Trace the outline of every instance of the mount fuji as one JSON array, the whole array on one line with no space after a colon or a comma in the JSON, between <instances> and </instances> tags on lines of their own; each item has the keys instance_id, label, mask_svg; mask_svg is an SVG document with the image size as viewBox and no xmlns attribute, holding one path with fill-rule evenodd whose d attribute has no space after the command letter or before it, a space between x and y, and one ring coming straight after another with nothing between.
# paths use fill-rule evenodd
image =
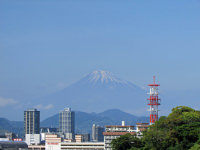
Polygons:
<instances>
[{"instance_id":1,"label":"mount fuji","mask_svg":"<svg viewBox=\"0 0 200 150\"><path fill-rule=\"evenodd\" d=\"M43 97L40 101L41 105L48 104L54 107L51 112L57 113L62 110L66 107L70 107L74 110L82 111L87 112L101 112L110 109L119 109L131 113L135 115L142 115L147 114L145 107L146 107L145 100L147 96L145 90L138 86L130 82L122 80L111 73L111 72L100 70L91 73L87 75L78 81L71 85L65 88L50 95ZM42 114L46 116L53 115L47 112Z\"/></svg>"}]
</instances>

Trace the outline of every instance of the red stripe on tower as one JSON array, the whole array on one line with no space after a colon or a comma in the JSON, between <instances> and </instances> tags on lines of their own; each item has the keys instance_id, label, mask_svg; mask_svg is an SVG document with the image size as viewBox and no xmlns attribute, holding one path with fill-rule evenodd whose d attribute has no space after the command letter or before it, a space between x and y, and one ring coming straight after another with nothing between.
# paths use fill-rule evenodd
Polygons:
<instances>
[{"instance_id":1,"label":"red stripe on tower","mask_svg":"<svg viewBox=\"0 0 200 150\"><path fill-rule=\"evenodd\" d=\"M158 105L160 105L160 100L158 96L159 92L158 94L158 86L160 86L160 85L155 83L155 76L153 77L154 83L152 84L147 85L150 86L150 97L146 100L149 100L149 103L148 104L150 108L149 110L150 112L150 125L154 124L156 120L157 122L158 118Z\"/></svg>"}]
</instances>

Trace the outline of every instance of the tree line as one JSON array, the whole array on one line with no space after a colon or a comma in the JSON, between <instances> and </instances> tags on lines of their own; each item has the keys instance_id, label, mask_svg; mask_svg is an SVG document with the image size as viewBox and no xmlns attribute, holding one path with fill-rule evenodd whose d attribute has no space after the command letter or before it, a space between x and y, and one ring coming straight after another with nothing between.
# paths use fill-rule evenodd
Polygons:
<instances>
[{"instance_id":1,"label":"tree line","mask_svg":"<svg viewBox=\"0 0 200 150\"><path fill-rule=\"evenodd\" d=\"M172 109L172 111L167 117L165 116L160 117L158 121L155 122L155 124L151 125L147 130L143 132L143 137L141 138L127 134L119 137L119 138L112 140L111 145L113 150L200 150L200 111L195 110L189 107L183 106L179 106L177 107Z\"/></svg>"}]
</instances>

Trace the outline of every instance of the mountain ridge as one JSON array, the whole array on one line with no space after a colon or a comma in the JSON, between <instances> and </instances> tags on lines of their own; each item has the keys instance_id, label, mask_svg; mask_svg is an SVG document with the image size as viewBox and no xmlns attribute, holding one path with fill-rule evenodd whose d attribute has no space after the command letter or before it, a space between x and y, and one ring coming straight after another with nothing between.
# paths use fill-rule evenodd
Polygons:
<instances>
[{"instance_id":1,"label":"mountain ridge","mask_svg":"<svg viewBox=\"0 0 200 150\"><path fill-rule=\"evenodd\" d=\"M126 121L124 122L128 125L135 125L136 122L147 122L149 121L149 117L141 116L136 116L122 111L118 109L111 109L100 113L90 113L78 111L75 111L75 129L76 133L91 133L92 124L96 124L101 126L110 125L121 125L121 121ZM5 118L0 118L0 132L5 132L7 131L16 133L21 137L23 137L23 129L24 131L23 125L24 125L23 121L11 121ZM41 127L54 127L58 128L59 119L58 114L58 113L41 121Z\"/></svg>"},{"instance_id":2,"label":"mountain ridge","mask_svg":"<svg viewBox=\"0 0 200 150\"><path fill-rule=\"evenodd\" d=\"M21 121L11 121L6 118L0 118L0 133L8 132L12 132L17 134L20 136L18 137L23 137L24 131L23 132L24 126L23 128L24 123Z\"/></svg>"},{"instance_id":3,"label":"mountain ridge","mask_svg":"<svg viewBox=\"0 0 200 150\"><path fill-rule=\"evenodd\" d=\"M100 70L102 71L95 71L85 76L76 82L59 91L36 100L37 105L44 105L42 106L49 105L53 107L48 111L43 111L45 118L49 115L50 116L56 113L60 110L65 109L62 107L70 107L75 110L79 110L85 112L101 112L109 109L118 108L124 111L139 115L143 115L147 113L140 110L145 107L146 91L140 87L128 81L125 81L114 76L112 73Z\"/></svg>"},{"instance_id":4,"label":"mountain ridge","mask_svg":"<svg viewBox=\"0 0 200 150\"><path fill-rule=\"evenodd\" d=\"M136 116L122 111L118 109L111 109L100 113L89 113L77 111L75 111L75 127L76 133L91 133L92 124L96 124L101 126L110 125L121 125L121 121L125 121L126 124L130 125L134 125L138 122L147 122L149 121L149 117L141 116ZM53 125L53 127L58 127L58 114L56 114L46 119L41 122L41 126L47 127L45 126Z\"/></svg>"}]
</instances>

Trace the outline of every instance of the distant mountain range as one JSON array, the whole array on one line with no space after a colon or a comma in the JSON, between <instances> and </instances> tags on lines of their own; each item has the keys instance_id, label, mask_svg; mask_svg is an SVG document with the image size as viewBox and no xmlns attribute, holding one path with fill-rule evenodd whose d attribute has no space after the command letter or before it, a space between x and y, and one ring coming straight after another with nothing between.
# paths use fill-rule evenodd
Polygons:
<instances>
[{"instance_id":1,"label":"distant mountain range","mask_svg":"<svg viewBox=\"0 0 200 150\"><path fill-rule=\"evenodd\" d=\"M0 118L0 133L8 132L12 132L18 134L20 138L21 137L22 137L24 133L24 122L20 121L9 121L9 120L4 118Z\"/></svg>"},{"instance_id":2,"label":"distant mountain range","mask_svg":"<svg viewBox=\"0 0 200 150\"><path fill-rule=\"evenodd\" d=\"M126 121L124 122L128 125L135 125L136 122L149 122L149 118L147 117L138 117L122 111L118 109L110 109L112 110L108 110L101 113L89 113L77 111L75 113L75 127L76 133L91 133L92 124L96 124L101 126L110 125L121 125L121 121ZM15 122L17 121L10 121L6 119L2 118L0 118L0 131L2 132L9 131L14 132L20 135L21 137L23 134L23 122L21 121ZM58 114L56 114L42 121L41 122L41 127L58 127L58 123L59 117L58 119Z\"/></svg>"},{"instance_id":3,"label":"distant mountain range","mask_svg":"<svg viewBox=\"0 0 200 150\"><path fill-rule=\"evenodd\" d=\"M128 113L122 111L118 109L110 109L112 110L108 110L101 113L88 113L77 111L75 113L75 127L76 133L91 133L92 124L96 124L101 126L110 125L121 125L121 121L126 121L124 122L128 125L135 125L137 121L138 122L148 122L150 118L146 117L140 117L132 115ZM46 119L41 122L41 126L44 127L58 127L58 121L59 119L58 114L55 115Z\"/></svg>"},{"instance_id":4,"label":"distant mountain range","mask_svg":"<svg viewBox=\"0 0 200 150\"><path fill-rule=\"evenodd\" d=\"M135 125L136 122L149 122L148 117L136 117L139 115L144 115L148 113L145 108L147 107L145 103L147 98L146 91L140 87L130 82L122 80L112 74L112 73L105 71L100 70L92 72L73 84L67 87L52 94L39 98L29 101L31 107L35 106L39 106L37 109L41 111L41 118L48 118L40 122L42 127L58 127L58 114L59 110L63 110L65 107L69 107L73 110L80 110L75 112L76 117L75 120L76 128L76 133L91 133L92 124L96 124L101 126L110 125L120 125L122 120L126 122L126 124L131 125ZM0 132L9 131L17 133L20 135L23 135L23 122L15 122L2 118L0 120ZM43 106L46 108L38 108ZM128 112L132 114L126 113ZM90 113L95 112L97 113Z\"/></svg>"},{"instance_id":5,"label":"distant mountain range","mask_svg":"<svg viewBox=\"0 0 200 150\"><path fill-rule=\"evenodd\" d=\"M87 75L78 81L71 85L61 90L54 93L32 101L33 102L40 106L49 106L52 108L48 111L44 111L43 114L46 117L53 114L57 113L65 107L70 107L74 110L79 110L85 112L101 112L110 109L118 109L138 115L142 115L146 114L146 108L145 110L146 105L145 103L147 98L146 91L140 87L132 83L118 78L111 73L106 71L98 70L100 71L95 71Z\"/></svg>"}]
</instances>

